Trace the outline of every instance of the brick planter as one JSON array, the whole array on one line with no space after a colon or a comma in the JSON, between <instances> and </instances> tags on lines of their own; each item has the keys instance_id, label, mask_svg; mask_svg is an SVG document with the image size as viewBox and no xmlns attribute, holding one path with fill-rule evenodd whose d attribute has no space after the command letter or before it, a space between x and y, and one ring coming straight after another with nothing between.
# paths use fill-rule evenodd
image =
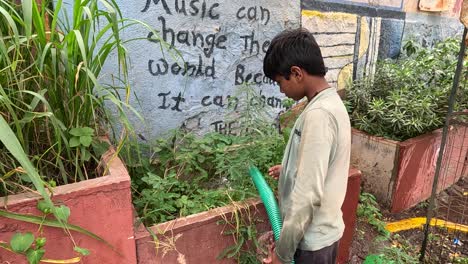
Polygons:
<instances>
[{"instance_id":1,"label":"brick planter","mask_svg":"<svg viewBox=\"0 0 468 264\"><path fill-rule=\"evenodd\" d=\"M429 198L431 193L436 163L439 151L442 134L442 130L440 129L424 135L400 142L373 136L353 128L352 137L352 147L351 164L362 171L363 175L364 189L376 195L378 200L394 212L399 212L409 208ZM465 134L468 127L451 127L448 138L448 142L444 156L444 168L441 172L441 179L437 188L440 191L450 186L463 176L467 176L462 165L467 157L468 147L462 147L467 145Z\"/></svg>"},{"instance_id":2,"label":"brick planter","mask_svg":"<svg viewBox=\"0 0 468 264\"><path fill-rule=\"evenodd\" d=\"M174 244L177 250L169 250L166 253L162 247L156 250L156 245L151 236L144 228L140 227L135 236L136 240L138 264L180 263L177 260L179 253L183 255L188 263L235 263L235 261L225 259L221 260L217 260L217 256L227 247L234 244L232 237L221 234L225 227L216 223L220 220L223 220L223 215L229 219L235 209L235 206L226 206L190 216L159 224L150 228L158 237L161 241L166 243L177 238ZM351 170L349 175L348 188L343 207L342 208L346 227L345 232L340 244L339 258L338 263L346 263L349 257L349 249L352 241L356 219L356 212L360 189L360 181L361 175L359 171L355 170ZM257 199L250 199L243 204L250 209L251 216L262 219L263 223L257 226L258 232L261 233L271 229L268 223L268 219L263 204Z\"/></svg>"},{"instance_id":3,"label":"brick planter","mask_svg":"<svg viewBox=\"0 0 468 264\"><path fill-rule=\"evenodd\" d=\"M74 239L78 246L89 249L91 253L89 256L83 257L81 263L136 263L136 255L133 224L133 212L131 200L130 178L126 169L120 159L116 157L111 159L112 153L108 152L104 159L109 164L109 173L105 176L80 182L57 187L54 190L53 201L57 204L65 204L70 208L71 212L69 223L79 226L100 236L112 245L114 250L103 243L80 233L71 231ZM70 259L79 255L73 251L73 244L63 230L59 228L44 227L44 234L47 240L45 248L46 252L44 258L51 259ZM7 200L0 198L0 208L12 212L39 215L41 214L36 208L40 196L30 193L8 196ZM31 224L0 217L0 241L8 241L17 232L37 232L38 225ZM0 248L0 263L28 263L24 256L14 254Z\"/></svg>"}]
</instances>

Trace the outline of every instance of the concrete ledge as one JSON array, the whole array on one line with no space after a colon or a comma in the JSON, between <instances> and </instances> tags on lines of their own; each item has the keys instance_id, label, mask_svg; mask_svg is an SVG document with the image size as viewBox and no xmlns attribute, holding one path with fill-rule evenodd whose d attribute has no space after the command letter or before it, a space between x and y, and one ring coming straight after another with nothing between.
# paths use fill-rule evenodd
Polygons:
<instances>
[{"instance_id":1,"label":"concrete ledge","mask_svg":"<svg viewBox=\"0 0 468 264\"><path fill-rule=\"evenodd\" d=\"M118 157L113 157L114 151L109 151L102 158L108 166L108 174L98 178L61 186L54 188L54 194L52 200L57 204L66 204L72 212L68 223L79 226L100 236L112 245L114 250L103 243L80 233L72 231L73 239L78 246L89 249L92 254L82 258L82 263L136 263L136 254L133 225L133 209L131 199L130 178L124 165ZM44 258L53 259L69 259L79 255L73 251L74 244L61 228L44 227L44 235L47 239ZM42 215L36 208L37 202L41 197L37 194L25 193L0 198L0 208L11 212L35 215ZM38 225L30 224L6 218L0 217L0 240L8 242L15 232L31 232L37 236ZM27 263L25 257L11 253L0 248L0 263Z\"/></svg>"}]
</instances>

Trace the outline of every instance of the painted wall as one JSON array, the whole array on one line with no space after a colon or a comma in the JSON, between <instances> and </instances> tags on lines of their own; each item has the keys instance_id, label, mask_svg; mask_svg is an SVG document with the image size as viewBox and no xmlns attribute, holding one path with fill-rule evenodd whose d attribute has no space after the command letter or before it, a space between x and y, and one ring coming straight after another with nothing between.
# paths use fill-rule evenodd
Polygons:
<instances>
[{"instance_id":1,"label":"painted wall","mask_svg":"<svg viewBox=\"0 0 468 264\"><path fill-rule=\"evenodd\" d=\"M232 133L237 125L235 121L229 121L225 118L229 105L228 99L236 95L237 88L245 82L250 82L274 116L283 109L282 96L277 85L263 75L262 64L263 58L272 38L286 28L296 28L300 26L300 5L299 1L267 0L252 1L246 0L229 1L217 0L147 0L131 1L117 0L124 17L138 19L147 23L157 31L160 37L180 52L180 57L173 50L162 49L159 41L150 39L155 37L151 30L141 27L135 27L125 34L127 38L147 38L143 40L127 44L132 64L130 71L132 86L138 99L133 101L135 108L140 111L145 119L145 123L136 120L138 132L146 138L152 138L161 134L170 129L184 126L189 129L203 131L217 131L223 133ZM114 61L107 68L110 73L114 68ZM231 106L237 108L237 101L231 99Z\"/></svg>"},{"instance_id":2,"label":"painted wall","mask_svg":"<svg viewBox=\"0 0 468 264\"><path fill-rule=\"evenodd\" d=\"M302 0L302 25L314 33L325 54L325 63L329 70L327 77L329 81L339 89L343 89L348 81L374 72L378 60L388 58L394 58L398 56L403 44L408 40L414 40L425 46L431 46L436 41L452 36L461 35L463 29L458 19L462 0ZM431 11L422 11L422 9Z\"/></svg>"},{"instance_id":3,"label":"painted wall","mask_svg":"<svg viewBox=\"0 0 468 264\"><path fill-rule=\"evenodd\" d=\"M225 133L234 133L238 121L227 119L228 107L237 107L237 101L228 102L236 93L237 88L244 82L249 82L261 95L265 105L269 108L272 118L284 109L281 101L284 97L274 83L262 74L262 61L266 50L272 38L284 29L302 26L313 32L322 49L328 71L327 78L331 84L339 89L343 89L349 81L374 72L378 60L397 57L404 42L413 39L426 46L431 46L437 40L462 33L462 25L457 21L462 0L304 0L300 1L266 0L253 1L245 0L232 1L212 0L147 0L131 1L117 0L125 17L142 20L154 28L165 41L181 52L178 56L173 49L161 48L161 43L150 39L155 37L148 29L141 27L126 31L126 37L144 39L127 44L132 64L130 68L131 84L136 96L131 104L144 116L145 122L134 119L138 133L149 139L159 136L171 129L182 127L201 132L214 131ZM113 61L105 67L108 73L114 71L117 61Z\"/></svg>"}]
</instances>

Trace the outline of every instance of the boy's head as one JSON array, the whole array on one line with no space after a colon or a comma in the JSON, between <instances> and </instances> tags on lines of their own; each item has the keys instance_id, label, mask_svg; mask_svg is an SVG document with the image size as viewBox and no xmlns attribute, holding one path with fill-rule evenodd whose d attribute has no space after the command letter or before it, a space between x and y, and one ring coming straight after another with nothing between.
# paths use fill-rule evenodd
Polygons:
<instances>
[{"instance_id":1,"label":"boy's head","mask_svg":"<svg viewBox=\"0 0 468 264\"><path fill-rule=\"evenodd\" d=\"M302 83L304 75L308 75L322 77L326 75L326 70L320 49L315 39L310 32L305 29L297 29L284 31L276 36L272 41L267 51L264 59L263 68L265 75L271 79L279 83L281 89L287 96L297 100L301 99L304 95L304 83Z\"/></svg>"}]
</instances>

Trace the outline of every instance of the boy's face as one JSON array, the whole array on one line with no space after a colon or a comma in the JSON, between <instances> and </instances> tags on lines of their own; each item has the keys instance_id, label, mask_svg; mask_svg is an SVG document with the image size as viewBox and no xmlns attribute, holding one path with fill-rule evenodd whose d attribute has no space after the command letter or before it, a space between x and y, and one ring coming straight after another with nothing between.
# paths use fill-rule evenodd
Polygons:
<instances>
[{"instance_id":1,"label":"boy's face","mask_svg":"<svg viewBox=\"0 0 468 264\"><path fill-rule=\"evenodd\" d=\"M302 83L302 71L297 73L297 69L293 69L298 67L293 67L288 81L284 76L278 75L273 79L279 84L280 88L280 91L290 98L297 101L301 99L305 96L305 89Z\"/></svg>"}]
</instances>

